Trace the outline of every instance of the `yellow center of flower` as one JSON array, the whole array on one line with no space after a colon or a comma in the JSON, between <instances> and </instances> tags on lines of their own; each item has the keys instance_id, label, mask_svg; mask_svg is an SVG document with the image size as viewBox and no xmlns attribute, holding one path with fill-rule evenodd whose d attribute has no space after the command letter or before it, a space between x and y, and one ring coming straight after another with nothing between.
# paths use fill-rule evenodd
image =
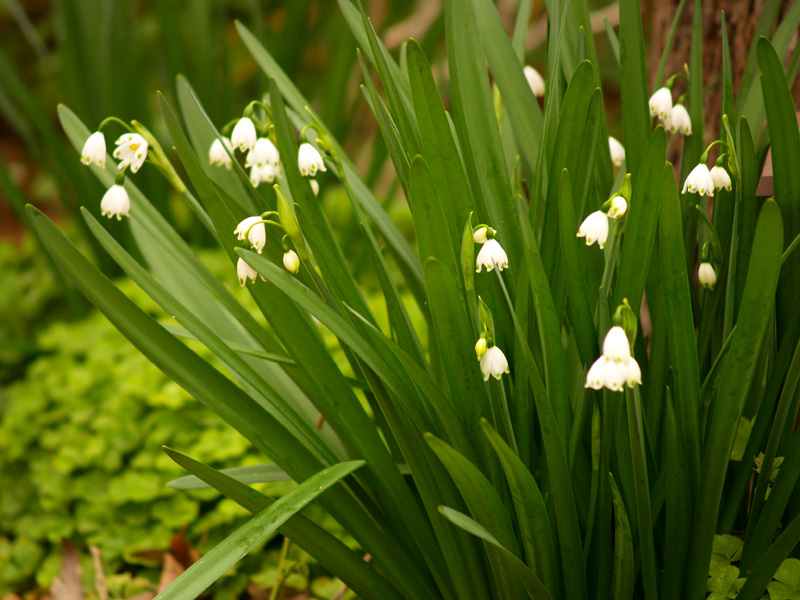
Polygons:
<instances>
[{"instance_id":1,"label":"yellow center of flower","mask_svg":"<svg viewBox=\"0 0 800 600\"><path fill-rule=\"evenodd\" d=\"M134 152L140 147L140 144L134 143L133 143L129 145L130 150Z\"/></svg>"}]
</instances>

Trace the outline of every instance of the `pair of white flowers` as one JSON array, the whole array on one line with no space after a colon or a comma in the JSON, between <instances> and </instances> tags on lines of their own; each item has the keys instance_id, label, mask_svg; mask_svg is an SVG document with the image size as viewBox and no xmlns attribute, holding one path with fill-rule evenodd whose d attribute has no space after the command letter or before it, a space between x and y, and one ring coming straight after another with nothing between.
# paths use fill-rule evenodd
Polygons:
<instances>
[{"instance_id":1,"label":"pair of white flowers","mask_svg":"<svg viewBox=\"0 0 800 600\"><path fill-rule=\"evenodd\" d=\"M657 116L671 133L680 133L686 136L692 135L692 126L691 119L684 105L680 103L673 105L671 90L665 86L655 91L648 101L651 118Z\"/></svg>"},{"instance_id":2,"label":"pair of white flowers","mask_svg":"<svg viewBox=\"0 0 800 600\"><path fill-rule=\"evenodd\" d=\"M599 390L604 387L612 391L619 392L623 391L626 384L632 389L637 382L641 386L641 370L638 363L632 355L628 338L623 328L619 326L614 326L607 332L603 345L603 353L592 365L587 373L585 387Z\"/></svg>"},{"instance_id":3,"label":"pair of white flowers","mask_svg":"<svg viewBox=\"0 0 800 600\"><path fill-rule=\"evenodd\" d=\"M129 166L133 173L137 172L146 160L149 144L143 136L135 133L126 133L119 137L115 143L117 147L112 156L119 160L118 169L121 170ZM128 193L122 185L116 184L107 190L101 201L101 214L110 218L116 217L118 221L124 216L130 216L130 199ZM81 153L81 160L83 164L88 165L95 163L104 169L106 164L106 145L105 138L102 132L98 131L89 136L85 143Z\"/></svg>"},{"instance_id":4,"label":"pair of white flowers","mask_svg":"<svg viewBox=\"0 0 800 600\"><path fill-rule=\"evenodd\" d=\"M730 191L732 188L732 182L730 176L723 166L715 165L710 171L705 162L700 162L690 173L685 181L682 189L682 193L696 193L701 196L706 195L712 198L715 190L725 189Z\"/></svg>"},{"instance_id":5,"label":"pair of white flowers","mask_svg":"<svg viewBox=\"0 0 800 600\"><path fill-rule=\"evenodd\" d=\"M492 376L499 380L501 379L503 373L509 373L509 367L507 359L501 349L492 342L487 343L486 335L482 335L476 343L475 348L477 358L480 362L480 366L485 382Z\"/></svg>"},{"instance_id":6,"label":"pair of white flowers","mask_svg":"<svg viewBox=\"0 0 800 600\"><path fill-rule=\"evenodd\" d=\"M507 254L499 243L494 237L497 231L487 226L479 226L473 233L473 241L482 245L476 260L476 272L480 273L485 266L487 273L493 270L495 266L502 272L509 265Z\"/></svg>"},{"instance_id":7,"label":"pair of white flowers","mask_svg":"<svg viewBox=\"0 0 800 600\"><path fill-rule=\"evenodd\" d=\"M266 243L266 227L264 221L261 216L251 216L241 221L237 226L234 233L239 241L249 240L252 248L261 254ZM256 281L257 272L240 257L237 263L237 272L240 283L243 287L248 279L252 282ZM289 271L293 273L298 273L300 266L300 261L299 257L294 250L286 249L284 253L283 260L284 267Z\"/></svg>"},{"instance_id":8,"label":"pair of white flowers","mask_svg":"<svg viewBox=\"0 0 800 600\"><path fill-rule=\"evenodd\" d=\"M609 218L620 219L626 214L628 205L624 197L620 195L616 195L610 200L610 204L607 213L600 210L591 213L581 224L577 233L577 237L585 238L587 246L597 242L599 248L603 249L607 240L609 232Z\"/></svg>"}]
</instances>

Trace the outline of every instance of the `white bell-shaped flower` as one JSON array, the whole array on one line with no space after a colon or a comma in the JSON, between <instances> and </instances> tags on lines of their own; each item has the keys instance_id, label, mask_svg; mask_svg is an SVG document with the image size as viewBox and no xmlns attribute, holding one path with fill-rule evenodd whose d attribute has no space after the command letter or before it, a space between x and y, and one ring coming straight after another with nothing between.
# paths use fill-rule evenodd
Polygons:
<instances>
[{"instance_id":1,"label":"white bell-shaped flower","mask_svg":"<svg viewBox=\"0 0 800 600\"><path fill-rule=\"evenodd\" d=\"M484 226L477 228L473 233L473 240L475 243L482 244L486 243L490 238L488 237L490 229L492 235L496 235L496 231L495 229Z\"/></svg>"},{"instance_id":2,"label":"white bell-shaped flower","mask_svg":"<svg viewBox=\"0 0 800 600\"><path fill-rule=\"evenodd\" d=\"M524 74L533 93L536 97L540 97L544 96L545 90L545 80L535 68L526 65L523 70Z\"/></svg>"},{"instance_id":3,"label":"white bell-shaped flower","mask_svg":"<svg viewBox=\"0 0 800 600\"><path fill-rule=\"evenodd\" d=\"M106 144L105 139L102 133L98 131L92 134L86 141L81 153L81 160L84 165L89 165L93 162L102 168L105 168L106 160Z\"/></svg>"},{"instance_id":4,"label":"white bell-shaped flower","mask_svg":"<svg viewBox=\"0 0 800 600\"><path fill-rule=\"evenodd\" d=\"M130 199L128 193L122 185L115 184L106 191L101 201L101 214L110 218L116 217L120 221L122 216L130 217Z\"/></svg>"},{"instance_id":5,"label":"white bell-shaped flower","mask_svg":"<svg viewBox=\"0 0 800 600\"><path fill-rule=\"evenodd\" d=\"M685 136L692 135L692 126L691 119L685 106L681 104L678 104L673 107L665 121L666 128L672 133L679 133Z\"/></svg>"},{"instance_id":6,"label":"white bell-shaped flower","mask_svg":"<svg viewBox=\"0 0 800 600\"><path fill-rule=\"evenodd\" d=\"M256 142L251 154L248 157L248 161L251 161L251 165L254 164L259 167L263 167L268 165L277 166L280 160L279 154L277 149L270 139L266 138L259 138Z\"/></svg>"},{"instance_id":7,"label":"white bell-shaped flower","mask_svg":"<svg viewBox=\"0 0 800 600\"><path fill-rule=\"evenodd\" d=\"M712 265L708 262L702 262L698 269L698 281L704 288L713 289L717 281L716 273Z\"/></svg>"},{"instance_id":8,"label":"white bell-shaped flower","mask_svg":"<svg viewBox=\"0 0 800 600\"><path fill-rule=\"evenodd\" d=\"M272 183L279 174L279 168L271 164L266 164L262 167L258 167L256 164L251 167L250 180L253 186L256 187L262 182L267 182Z\"/></svg>"},{"instance_id":9,"label":"white bell-shaped flower","mask_svg":"<svg viewBox=\"0 0 800 600\"><path fill-rule=\"evenodd\" d=\"M725 168L716 164L710 171L711 178L713 182L715 190L725 189L729 191L732 189L732 182L730 176Z\"/></svg>"},{"instance_id":10,"label":"white bell-shaped flower","mask_svg":"<svg viewBox=\"0 0 800 600\"><path fill-rule=\"evenodd\" d=\"M231 141L233 146L243 152L246 150L252 150L256 144L257 138L256 128L252 120L248 117L244 117L236 123L231 136Z\"/></svg>"},{"instance_id":11,"label":"white bell-shaped flower","mask_svg":"<svg viewBox=\"0 0 800 600\"><path fill-rule=\"evenodd\" d=\"M641 385L641 369L634 357L630 356L627 338L621 328L615 326L609 332L619 329L624 339L624 344L628 347L628 357L627 361L615 359L622 357L607 354L606 346L609 342L612 346L623 342L619 336L619 332L614 331L610 341L608 334L604 345L604 352L592 365L587 373L585 387L599 390L604 387L613 391L623 391L626 384L632 389L636 383ZM608 348L612 353L622 348Z\"/></svg>"},{"instance_id":12,"label":"white bell-shaped flower","mask_svg":"<svg viewBox=\"0 0 800 600\"><path fill-rule=\"evenodd\" d=\"M213 141L209 151L209 164L220 166L224 166L228 169L231 169L233 163L228 151L233 152L233 147L229 138L225 137L221 139L217 138Z\"/></svg>"},{"instance_id":13,"label":"white bell-shaped flower","mask_svg":"<svg viewBox=\"0 0 800 600\"><path fill-rule=\"evenodd\" d=\"M671 91L667 87L663 87L654 92L650 98L648 103L651 117L657 116L664 122L671 113L673 106Z\"/></svg>"},{"instance_id":14,"label":"white bell-shaped flower","mask_svg":"<svg viewBox=\"0 0 800 600\"><path fill-rule=\"evenodd\" d=\"M256 270L251 267L242 257L239 257L237 264L237 273L240 285L244 287L248 279L249 279L251 283L255 283L258 274ZM266 281L266 279L262 277L262 280Z\"/></svg>"},{"instance_id":15,"label":"white bell-shaped flower","mask_svg":"<svg viewBox=\"0 0 800 600\"><path fill-rule=\"evenodd\" d=\"M489 239L483 245L476 259L476 272L480 273L483 267L486 267L487 272L491 272L496 265L499 271L501 271L508 267L508 259L507 254L496 239Z\"/></svg>"},{"instance_id":16,"label":"white bell-shaped flower","mask_svg":"<svg viewBox=\"0 0 800 600\"><path fill-rule=\"evenodd\" d=\"M617 139L612 136L611 135L608 139L611 158L614 165L618 167L624 162L626 157L625 153L625 149L621 143Z\"/></svg>"},{"instance_id":17,"label":"white bell-shaped flower","mask_svg":"<svg viewBox=\"0 0 800 600\"><path fill-rule=\"evenodd\" d=\"M317 149L309 143L304 143L300 145L298 153L298 166L303 176L315 177L318 170L324 172L327 170L325 166L323 158Z\"/></svg>"},{"instance_id":18,"label":"white bell-shaped flower","mask_svg":"<svg viewBox=\"0 0 800 600\"><path fill-rule=\"evenodd\" d=\"M507 359L502 351L497 346L493 346L486 349L480 361L480 367L483 373L484 381L488 381L489 377L492 376L499 380L503 373L509 373L509 367Z\"/></svg>"},{"instance_id":19,"label":"white bell-shaped flower","mask_svg":"<svg viewBox=\"0 0 800 600\"><path fill-rule=\"evenodd\" d=\"M285 268L292 273L298 273L300 266L300 260L298 256L294 250L289 250L283 254L283 263Z\"/></svg>"},{"instance_id":20,"label":"white bell-shaped flower","mask_svg":"<svg viewBox=\"0 0 800 600\"><path fill-rule=\"evenodd\" d=\"M618 219L623 217L626 214L628 206L627 202L624 197L618 195L611 198L611 205L608 211L607 216L610 218Z\"/></svg>"},{"instance_id":21,"label":"white bell-shaped flower","mask_svg":"<svg viewBox=\"0 0 800 600\"><path fill-rule=\"evenodd\" d=\"M240 222L234 232L237 236L237 239L241 241L248 239L254 249L260 254L262 251L266 242L266 228L260 216L253 216L247 218Z\"/></svg>"},{"instance_id":22,"label":"white bell-shaped flower","mask_svg":"<svg viewBox=\"0 0 800 600\"><path fill-rule=\"evenodd\" d=\"M315 179L310 179L309 182L310 184L315 197L319 196L320 187L318 181Z\"/></svg>"},{"instance_id":23,"label":"white bell-shaped flower","mask_svg":"<svg viewBox=\"0 0 800 600\"><path fill-rule=\"evenodd\" d=\"M134 133L122 134L115 142L117 146L113 154L114 158L122 161L117 165L120 170L129 165L133 173L137 173L147 157L148 143L141 135Z\"/></svg>"},{"instance_id":24,"label":"white bell-shaped flower","mask_svg":"<svg viewBox=\"0 0 800 600\"><path fill-rule=\"evenodd\" d=\"M631 358L630 345L626 334L623 328L619 326L613 326L606 334L603 345L603 355L613 362L622 363L627 365Z\"/></svg>"},{"instance_id":25,"label":"white bell-shaped flower","mask_svg":"<svg viewBox=\"0 0 800 600\"><path fill-rule=\"evenodd\" d=\"M700 163L691 171L683 185L682 193L698 193L700 196L705 195L712 197L714 193L714 183L709 170L705 163Z\"/></svg>"},{"instance_id":26,"label":"white bell-shaped flower","mask_svg":"<svg viewBox=\"0 0 800 600\"><path fill-rule=\"evenodd\" d=\"M609 229L608 216L599 210L592 213L582 222L577 233L577 237L581 237L586 239L586 246L591 245L596 241L600 249L603 249L608 237Z\"/></svg>"}]
</instances>

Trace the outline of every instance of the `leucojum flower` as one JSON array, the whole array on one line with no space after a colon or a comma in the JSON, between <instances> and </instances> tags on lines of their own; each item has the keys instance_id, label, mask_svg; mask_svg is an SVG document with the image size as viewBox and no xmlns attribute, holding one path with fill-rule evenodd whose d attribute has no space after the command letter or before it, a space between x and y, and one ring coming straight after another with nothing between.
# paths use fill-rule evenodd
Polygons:
<instances>
[{"instance_id":1,"label":"leucojum flower","mask_svg":"<svg viewBox=\"0 0 800 600\"><path fill-rule=\"evenodd\" d=\"M620 326L614 326L607 332L603 345L603 353L592 365L587 373L585 387L599 390L605 387L612 391L618 392L623 391L626 384L632 389L637 382L641 386L641 371L637 361L631 354L629 341L624 329Z\"/></svg>"},{"instance_id":2,"label":"leucojum flower","mask_svg":"<svg viewBox=\"0 0 800 600\"><path fill-rule=\"evenodd\" d=\"M101 201L101 214L110 218L116 217L120 221L122 216L130 217L130 201L128 193L123 186L119 184L115 184L106 191Z\"/></svg>"},{"instance_id":3,"label":"leucojum flower","mask_svg":"<svg viewBox=\"0 0 800 600\"><path fill-rule=\"evenodd\" d=\"M117 167L121 170L130 165L131 171L136 174L146 160L148 149L148 143L146 139L140 135L135 133L126 133L119 137L115 142L117 146L113 154L114 158L121 160Z\"/></svg>"},{"instance_id":4,"label":"leucojum flower","mask_svg":"<svg viewBox=\"0 0 800 600\"><path fill-rule=\"evenodd\" d=\"M237 275L241 286L244 287L249 279L251 283L255 283L258 274L256 270L252 268L249 264L245 262L243 258L239 257L237 264ZM266 280L262 275L262 280L266 281Z\"/></svg>"},{"instance_id":5,"label":"leucojum flower","mask_svg":"<svg viewBox=\"0 0 800 600\"><path fill-rule=\"evenodd\" d=\"M473 230L473 241L482 245L476 260L476 272L480 273L485 266L487 273L493 270L495 266L501 271L508 267L509 263L507 254L497 240L495 239L496 231L492 228L486 225L480 225Z\"/></svg>"},{"instance_id":6,"label":"leucojum flower","mask_svg":"<svg viewBox=\"0 0 800 600\"><path fill-rule=\"evenodd\" d=\"M231 136L231 141L233 146L243 152L246 150L252 150L256 144L257 138L256 128L252 120L248 117L243 117L236 123Z\"/></svg>"},{"instance_id":7,"label":"leucojum flower","mask_svg":"<svg viewBox=\"0 0 800 600\"><path fill-rule=\"evenodd\" d=\"M685 136L692 135L692 128L691 119L685 107L681 102L672 107L665 121L666 128L672 133L679 133Z\"/></svg>"},{"instance_id":8,"label":"leucojum flower","mask_svg":"<svg viewBox=\"0 0 800 600\"><path fill-rule=\"evenodd\" d=\"M209 164L220 166L224 166L228 169L232 169L232 160L227 151L233 152L233 146L230 139L225 136L221 141L218 137L214 140L209 150Z\"/></svg>"},{"instance_id":9,"label":"leucojum flower","mask_svg":"<svg viewBox=\"0 0 800 600\"><path fill-rule=\"evenodd\" d=\"M617 139L612 136L611 135L608 139L611 158L614 165L618 167L622 165L626 158L625 153L625 149L621 143Z\"/></svg>"},{"instance_id":10,"label":"leucojum flower","mask_svg":"<svg viewBox=\"0 0 800 600\"><path fill-rule=\"evenodd\" d=\"M619 192L615 194L602 205L600 209L590 214L581 224L577 233L577 237L585 238L587 246L597 242L599 248L603 249L608 238L609 230L609 218L620 219L627 213L629 199L631 195L630 174L626 174Z\"/></svg>"},{"instance_id":11,"label":"leucojum flower","mask_svg":"<svg viewBox=\"0 0 800 600\"><path fill-rule=\"evenodd\" d=\"M256 251L261 254L266 242L266 228L262 220L261 216L251 216L240 222L234 231L238 240L243 241L247 239Z\"/></svg>"},{"instance_id":12,"label":"leucojum flower","mask_svg":"<svg viewBox=\"0 0 800 600\"><path fill-rule=\"evenodd\" d=\"M539 72L533 67L526 65L523 70L524 74L533 93L537 97L542 97L545 92L545 81Z\"/></svg>"},{"instance_id":13,"label":"leucojum flower","mask_svg":"<svg viewBox=\"0 0 800 600\"><path fill-rule=\"evenodd\" d=\"M501 349L495 345L491 337L487 338L485 331L479 339L475 347L477 357L480 362L480 367L484 377L484 381L488 381L491 376L500 381L503 373L509 373L509 367L507 359Z\"/></svg>"},{"instance_id":14,"label":"leucojum flower","mask_svg":"<svg viewBox=\"0 0 800 600\"><path fill-rule=\"evenodd\" d=\"M297 254L294 250L288 250L284 252L283 259L283 263L285 268L291 273L295 274L299 271L300 265L300 260Z\"/></svg>"},{"instance_id":15,"label":"leucojum flower","mask_svg":"<svg viewBox=\"0 0 800 600\"><path fill-rule=\"evenodd\" d=\"M724 162L725 154L720 155L713 170L713 174L708 168L707 164L709 152L713 146L719 144L725 146L725 142L717 140L710 144L700 158L699 164L692 170L685 181L682 189L682 193L698 193L700 196L705 195L713 197L715 189L720 189L724 187L729 190L731 189L731 182L730 177L722 166Z\"/></svg>"},{"instance_id":16,"label":"leucojum flower","mask_svg":"<svg viewBox=\"0 0 800 600\"><path fill-rule=\"evenodd\" d=\"M714 185L715 190L727 189L729 192L732 188L732 183L731 178L727 171L723 166L724 162L725 154L722 154L717 160L715 166L710 171L710 175Z\"/></svg>"},{"instance_id":17,"label":"leucojum flower","mask_svg":"<svg viewBox=\"0 0 800 600\"><path fill-rule=\"evenodd\" d=\"M673 105L671 91L668 87L662 87L652 94L648 103L651 118L657 116L663 121L665 121L672 111Z\"/></svg>"},{"instance_id":18,"label":"leucojum flower","mask_svg":"<svg viewBox=\"0 0 800 600\"><path fill-rule=\"evenodd\" d=\"M302 175L312 177L316 176L317 171L326 172L327 170L325 166L323 158L317 149L309 143L302 143L299 148L298 153L298 166Z\"/></svg>"},{"instance_id":19,"label":"leucojum flower","mask_svg":"<svg viewBox=\"0 0 800 600\"><path fill-rule=\"evenodd\" d=\"M698 280L702 287L709 289L713 289L716 283L716 274L714 268L710 262L704 261L699 265L698 272Z\"/></svg>"},{"instance_id":20,"label":"leucojum flower","mask_svg":"<svg viewBox=\"0 0 800 600\"><path fill-rule=\"evenodd\" d=\"M89 165L93 162L102 168L105 168L106 150L106 143L103 135L99 130L90 136L86 141L81 152L81 160L84 165Z\"/></svg>"}]
</instances>

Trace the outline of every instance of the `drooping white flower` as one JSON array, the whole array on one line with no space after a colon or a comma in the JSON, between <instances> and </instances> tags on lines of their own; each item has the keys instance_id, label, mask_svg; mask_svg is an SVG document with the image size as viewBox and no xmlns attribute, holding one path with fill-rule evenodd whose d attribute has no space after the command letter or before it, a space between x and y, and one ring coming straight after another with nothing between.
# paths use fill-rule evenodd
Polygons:
<instances>
[{"instance_id":1,"label":"drooping white flower","mask_svg":"<svg viewBox=\"0 0 800 600\"><path fill-rule=\"evenodd\" d=\"M618 195L611 198L611 205L608 211L607 216L610 218L618 219L624 216L627 211L628 206L626 201L624 197Z\"/></svg>"},{"instance_id":2,"label":"drooping white flower","mask_svg":"<svg viewBox=\"0 0 800 600\"><path fill-rule=\"evenodd\" d=\"M248 160L256 166L261 167L268 165L277 166L280 160L279 154L277 149L270 139L266 138L258 138L252 151L248 156Z\"/></svg>"},{"instance_id":3,"label":"drooping white flower","mask_svg":"<svg viewBox=\"0 0 800 600\"><path fill-rule=\"evenodd\" d=\"M603 249L608 237L609 229L608 216L599 210L592 213L582 222L577 233L577 237L582 237L586 239L586 246L591 245L596 241L600 249Z\"/></svg>"},{"instance_id":4,"label":"drooping white flower","mask_svg":"<svg viewBox=\"0 0 800 600\"><path fill-rule=\"evenodd\" d=\"M665 121L665 125L670 132L674 133L678 132L686 136L692 135L692 126L691 119L685 106L681 104L678 104L673 107Z\"/></svg>"},{"instance_id":5,"label":"drooping white flower","mask_svg":"<svg viewBox=\"0 0 800 600\"><path fill-rule=\"evenodd\" d=\"M729 191L732 189L732 184L730 176L725 168L721 166L715 166L709 171L714 185L715 190L725 189Z\"/></svg>"},{"instance_id":6,"label":"drooping white flower","mask_svg":"<svg viewBox=\"0 0 800 600\"><path fill-rule=\"evenodd\" d=\"M116 217L120 221L122 216L130 217L130 199L128 193L122 185L115 184L106 191L101 201L101 214L110 218Z\"/></svg>"},{"instance_id":7,"label":"drooping white flower","mask_svg":"<svg viewBox=\"0 0 800 600\"><path fill-rule=\"evenodd\" d=\"M619 326L613 326L606 334L603 345L603 355L613 362L622 363L627 365L631 357L630 346L627 336L623 328Z\"/></svg>"},{"instance_id":8,"label":"drooping white flower","mask_svg":"<svg viewBox=\"0 0 800 600\"><path fill-rule=\"evenodd\" d=\"M262 167L258 167L256 164L251 167L250 181L254 187L258 187L260 183L265 181L270 183L274 181L279 172L279 168L271 164L266 164Z\"/></svg>"},{"instance_id":9,"label":"drooping white flower","mask_svg":"<svg viewBox=\"0 0 800 600\"><path fill-rule=\"evenodd\" d=\"M98 131L89 136L85 143L81 153L81 160L84 165L90 165L93 161L102 168L105 168L106 150L106 144L105 139L102 133Z\"/></svg>"},{"instance_id":10,"label":"drooping white flower","mask_svg":"<svg viewBox=\"0 0 800 600\"><path fill-rule=\"evenodd\" d=\"M621 143L617 139L612 136L611 135L608 139L611 158L614 165L619 167L626 158L625 149Z\"/></svg>"},{"instance_id":11,"label":"drooping white flower","mask_svg":"<svg viewBox=\"0 0 800 600\"><path fill-rule=\"evenodd\" d=\"M298 256L294 250L290 250L285 252L283 256L283 263L285 268L292 273L298 273L300 266L300 260Z\"/></svg>"},{"instance_id":12,"label":"drooping white flower","mask_svg":"<svg viewBox=\"0 0 800 600\"><path fill-rule=\"evenodd\" d=\"M488 381L489 377L492 376L499 380L503 373L509 373L509 369L508 362L503 352L496 345L486 349L480 361L480 367L483 373L484 381Z\"/></svg>"},{"instance_id":13,"label":"drooping white flower","mask_svg":"<svg viewBox=\"0 0 800 600\"><path fill-rule=\"evenodd\" d=\"M631 389L637 383L641 385L641 370L636 359L630 355L630 347L627 336L621 327L615 326L610 329L605 338L603 346L603 353L592 365L587 373L585 387L598 390L605 387L613 391L623 391L626 382Z\"/></svg>"},{"instance_id":14,"label":"drooping white flower","mask_svg":"<svg viewBox=\"0 0 800 600\"><path fill-rule=\"evenodd\" d=\"M231 136L231 141L233 146L243 152L246 150L252 150L256 144L257 136L255 126L252 120L248 117L244 117L236 123Z\"/></svg>"},{"instance_id":15,"label":"drooping white flower","mask_svg":"<svg viewBox=\"0 0 800 600\"><path fill-rule=\"evenodd\" d=\"M304 143L300 145L298 153L298 165L302 175L312 177L316 176L318 170L323 172L327 172L322 156L315 147L308 143Z\"/></svg>"},{"instance_id":16,"label":"drooping white flower","mask_svg":"<svg viewBox=\"0 0 800 600\"><path fill-rule=\"evenodd\" d=\"M245 286L248 279L249 279L251 283L255 283L258 274L256 270L249 265L242 257L239 257L237 264L237 273L240 284L243 288ZM263 276L261 280L265 280Z\"/></svg>"},{"instance_id":17,"label":"drooping white flower","mask_svg":"<svg viewBox=\"0 0 800 600\"><path fill-rule=\"evenodd\" d=\"M487 348L487 342L485 337L480 337L476 343L475 349L477 360L481 360Z\"/></svg>"},{"instance_id":18,"label":"drooping white flower","mask_svg":"<svg viewBox=\"0 0 800 600\"><path fill-rule=\"evenodd\" d=\"M315 179L310 179L309 182L311 186L313 192L316 198L319 194L320 188L318 181Z\"/></svg>"},{"instance_id":19,"label":"drooping white flower","mask_svg":"<svg viewBox=\"0 0 800 600\"><path fill-rule=\"evenodd\" d=\"M133 173L137 173L147 157L148 143L145 138L138 134L134 133L128 133L121 136L115 142L117 146L113 154L114 158L122 160L117 166L120 170L129 165Z\"/></svg>"},{"instance_id":20,"label":"drooping white flower","mask_svg":"<svg viewBox=\"0 0 800 600\"><path fill-rule=\"evenodd\" d=\"M252 246L260 255L266 242L266 226L261 221L261 216L253 216L247 218L240 222L234 232L237 236L237 239L241 241L248 239Z\"/></svg>"},{"instance_id":21,"label":"drooping white flower","mask_svg":"<svg viewBox=\"0 0 800 600\"><path fill-rule=\"evenodd\" d=\"M523 70L525 76L532 91L536 97L542 97L545 92L545 80L537 70L530 66L526 65Z\"/></svg>"},{"instance_id":22,"label":"drooping white flower","mask_svg":"<svg viewBox=\"0 0 800 600\"><path fill-rule=\"evenodd\" d=\"M709 170L705 163L700 163L691 171L683 185L682 193L698 193L700 196L705 195L712 197L714 193L714 183Z\"/></svg>"},{"instance_id":23,"label":"drooping white flower","mask_svg":"<svg viewBox=\"0 0 800 600\"><path fill-rule=\"evenodd\" d=\"M698 280L703 287L709 289L713 289L717 279L715 271L712 265L708 262L702 262L698 269Z\"/></svg>"},{"instance_id":24,"label":"drooping white flower","mask_svg":"<svg viewBox=\"0 0 800 600\"><path fill-rule=\"evenodd\" d=\"M507 254L496 239L489 239L483 245L476 259L476 272L480 273L483 267L486 267L487 272L491 272L496 265L499 272L508 267L508 259Z\"/></svg>"},{"instance_id":25,"label":"drooping white flower","mask_svg":"<svg viewBox=\"0 0 800 600\"><path fill-rule=\"evenodd\" d=\"M657 116L664 122L671 113L673 106L671 91L667 87L663 87L654 92L650 98L648 103L651 117Z\"/></svg>"},{"instance_id":26,"label":"drooping white flower","mask_svg":"<svg viewBox=\"0 0 800 600\"><path fill-rule=\"evenodd\" d=\"M229 138L225 137L221 139L217 138L213 141L209 151L209 164L220 166L224 166L228 169L232 169L232 161L231 157L228 153L228 151L233 152L233 147Z\"/></svg>"},{"instance_id":27,"label":"drooping white flower","mask_svg":"<svg viewBox=\"0 0 800 600\"><path fill-rule=\"evenodd\" d=\"M488 230L490 229L493 235L496 235L496 231L492 228L487 228L486 226L482 226L477 229L473 232L473 239L475 243L482 244L486 243L488 240Z\"/></svg>"}]
</instances>

